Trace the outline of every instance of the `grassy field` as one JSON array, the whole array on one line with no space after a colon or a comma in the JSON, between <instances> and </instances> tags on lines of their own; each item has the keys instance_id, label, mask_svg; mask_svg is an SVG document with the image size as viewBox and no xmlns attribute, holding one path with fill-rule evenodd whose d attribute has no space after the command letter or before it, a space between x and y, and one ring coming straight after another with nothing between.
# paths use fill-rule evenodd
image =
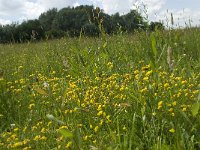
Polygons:
<instances>
[{"instance_id":1,"label":"grassy field","mask_svg":"<svg viewBox=\"0 0 200 150\"><path fill-rule=\"evenodd\" d=\"M160 150L186 150L200 149L200 59L200 29L196 28L191 28L182 30L175 30L150 33L134 33L133 35L121 34L113 36L107 36L105 35L100 38L67 38L59 40L20 44L0 45L0 149L17 149L22 150L32 149L43 150L56 149L113 150L151 149Z\"/></svg>"}]
</instances>

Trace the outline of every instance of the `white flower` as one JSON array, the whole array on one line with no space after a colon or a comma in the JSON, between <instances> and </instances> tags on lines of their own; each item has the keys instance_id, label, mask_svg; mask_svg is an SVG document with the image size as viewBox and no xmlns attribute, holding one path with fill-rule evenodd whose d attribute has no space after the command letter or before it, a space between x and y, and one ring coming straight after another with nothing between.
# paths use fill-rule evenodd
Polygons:
<instances>
[{"instance_id":1,"label":"white flower","mask_svg":"<svg viewBox=\"0 0 200 150\"><path fill-rule=\"evenodd\" d=\"M15 124L10 124L11 128L14 128L15 126Z\"/></svg>"},{"instance_id":2,"label":"white flower","mask_svg":"<svg viewBox=\"0 0 200 150\"><path fill-rule=\"evenodd\" d=\"M46 82L44 82L43 85L45 88L48 88L49 86L50 85Z\"/></svg>"}]
</instances>

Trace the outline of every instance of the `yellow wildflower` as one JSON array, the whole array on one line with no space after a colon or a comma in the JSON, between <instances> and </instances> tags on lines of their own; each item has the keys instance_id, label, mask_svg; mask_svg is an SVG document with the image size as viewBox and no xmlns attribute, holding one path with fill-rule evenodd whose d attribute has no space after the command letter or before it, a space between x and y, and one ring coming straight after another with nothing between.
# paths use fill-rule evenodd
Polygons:
<instances>
[{"instance_id":1,"label":"yellow wildflower","mask_svg":"<svg viewBox=\"0 0 200 150\"><path fill-rule=\"evenodd\" d=\"M97 125L94 129L95 132L97 132L99 128Z\"/></svg>"},{"instance_id":2,"label":"yellow wildflower","mask_svg":"<svg viewBox=\"0 0 200 150\"><path fill-rule=\"evenodd\" d=\"M183 109L182 107L182 111L186 111L187 109L185 106Z\"/></svg>"},{"instance_id":3,"label":"yellow wildflower","mask_svg":"<svg viewBox=\"0 0 200 150\"><path fill-rule=\"evenodd\" d=\"M159 101L158 104L158 109L162 108L163 102L164 101Z\"/></svg>"},{"instance_id":4,"label":"yellow wildflower","mask_svg":"<svg viewBox=\"0 0 200 150\"><path fill-rule=\"evenodd\" d=\"M23 142L18 142L14 143L15 144L11 147L13 148L16 148L22 146L23 144Z\"/></svg>"},{"instance_id":5,"label":"yellow wildflower","mask_svg":"<svg viewBox=\"0 0 200 150\"><path fill-rule=\"evenodd\" d=\"M168 131L171 133L175 133L175 129L173 128L172 128Z\"/></svg>"},{"instance_id":6,"label":"yellow wildflower","mask_svg":"<svg viewBox=\"0 0 200 150\"><path fill-rule=\"evenodd\" d=\"M177 102L175 101L171 104L174 106L176 106Z\"/></svg>"},{"instance_id":7,"label":"yellow wildflower","mask_svg":"<svg viewBox=\"0 0 200 150\"><path fill-rule=\"evenodd\" d=\"M67 143L65 147L66 149L67 147L67 149L71 147L72 143L72 141L71 141Z\"/></svg>"}]
</instances>

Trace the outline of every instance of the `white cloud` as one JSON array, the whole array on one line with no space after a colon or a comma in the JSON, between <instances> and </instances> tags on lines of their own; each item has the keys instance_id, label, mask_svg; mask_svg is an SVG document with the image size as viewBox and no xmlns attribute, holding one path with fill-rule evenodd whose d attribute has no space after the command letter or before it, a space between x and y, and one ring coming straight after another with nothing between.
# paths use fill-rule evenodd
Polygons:
<instances>
[{"instance_id":1,"label":"white cloud","mask_svg":"<svg viewBox=\"0 0 200 150\"><path fill-rule=\"evenodd\" d=\"M12 24L11 23L11 21L9 20L1 19L0 17L0 25Z\"/></svg>"},{"instance_id":2,"label":"white cloud","mask_svg":"<svg viewBox=\"0 0 200 150\"><path fill-rule=\"evenodd\" d=\"M36 3L40 5L46 9L52 8L55 7L59 9L64 7L73 6L73 4L74 4L79 1L75 0L37 0Z\"/></svg>"},{"instance_id":3,"label":"white cloud","mask_svg":"<svg viewBox=\"0 0 200 150\"><path fill-rule=\"evenodd\" d=\"M45 11L45 8L40 5L37 3L29 2L25 2L23 10L23 12L22 12L24 17L27 17L27 19L34 19L38 17L41 13Z\"/></svg>"},{"instance_id":4,"label":"white cloud","mask_svg":"<svg viewBox=\"0 0 200 150\"><path fill-rule=\"evenodd\" d=\"M130 10L132 6L131 7L131 2L128 0L122 0L124 1L120 0L102 0L102 5L105 12L111 14L118 12L122 14L122 13L126 13Z\"/></svg>"},{"instance_id":5,"label":"white cloud","mask_svg":"<svg viewBox=\"0 0 200 150\"><path fill-rule=\"evenodd\" d=\"M151 15L152 14L156 13L162 9L166 2L166 0L140 0L142 1L136 0L136 5L140 5L140 6L144 5L147 12L147 13Z\"/></svg>"},{"instance_id":6,"label":"white cloud","mask_svg":"<svg viewBox=\"0 0 200 150\"><path fill-rule=\"evenodd\" d=\"M23 0L9 0L11 1L0 0L0 15L7 16L12 15L19 11L21 11L21 9L23 6L25 1Z\"/></svg>"},{"instance_id":7,"label":"white cloud","mask_svg":"<svg viewBox=\"0 0 200 150\"><path fill-rule=\"evenodd\" d=\"M59 9L70 6L76 6L80 5L84 3L85 4L97 6L101 7L106 13L113 14L117 12L121 13L122 14L126 13L130 11L130 9L134 9L139 7L140 12L143 14L147 13L147 16L148 14L150 20L166 20L166 17L170 18L169 15L170 13L167 14L166 11L167 0L8 0L0 0L0 23L3 24L10 23L14 21L17 21L21 22L22 20L33 19L38 18L41 13L48 10L49 9L55 7ZM187 10L186 8L184 13L181 13L184 11L176 9L176 5L175 8L169 8L174 15L174 17L175 23L179 21L180 22L185 22L182 20L187 20L191 17L192 21L193 19L193 24L200 24L199 19L198 19L200 15L200 11L196 10L192 10L188 8Z\"/></svg>"},{"instance_id":8,"label":"white cloud","mask_svg":"<svg viewBox=\"0 0 200 150\"><path fill-rule=\"evenodd\" d=\"M6 23L10 23L14 21L19 21L19 22L25 19L34 19L38 17L41 13L45 11L45 9L40 5L38 3L30 2L26 0L9 0L11 1L0 0L0 12L1 18L8 18L3 20L7 20ZM5 21L0 20L0 23L2 24L4 23L5 25Z\"/></svg>"},{"instance_id":9,"label":"white cloud","mask_svg":"<svg viewBox=\"0 0 200 150\"><path fill-rule=\"evenodd\" d=\"M82 1L80 0L31 0L33 1L27 0L8 0L10 1L4 0L0 0L0 18L1 18L0 22L1 24L5 24L13 22L21 22L24 20L30 19L34 19L38 18L41 13L46 11L51 8L56 8L60 9L64 7L73 6L77 6L79 5L79 1ZM7 21L4 21L5 20Z\"/></svg>"},{"instance_id":10,"label":"white cloud","mask_svg":"<svg viewBox=\"0 0 200 150\"><path fill-rule=\"evenodd\" d=\"M158 11L162 8L166 1L167 0L122 0L102 0L102 4L103 8L104 9L106 13L112 14L118 12L122 14L126 13L130 11L130 9L138 8L139 6L139 9L147 9L148 10L143 10L141 11L146 11L150 14L154 13ZM95 1L100 1L98 0L92 0ZM144 7L145 5L145 8Z\"/></svg>"},{"instance_id":11,"label":"white cloud","mask_svg":"<svg viewBox=\"0 0 200 150\"><path fill-rule=\"evenodd\" d=\"M76 7L81 5L77 2L73 4L73 7Z\"/></svg>"},{"instance_id":12,"label":"white cloud","mask_svg":"<svg viewBox=\"0 0 200 150\"><path fill-rule=\"evenodd\" d=\"M160 21L162 21L165 25L172 26L171 22L171 13L173 17L174 26L173 24L174 27L178 27L183 28L181 27L191 26L189 25L193 26L200 25L200 11L198 10L192 10L188 8L185 9L181 10L179 10L173 9L165 11L161 11L157 16L155 20Z\"/></svg>"}]
</instances>

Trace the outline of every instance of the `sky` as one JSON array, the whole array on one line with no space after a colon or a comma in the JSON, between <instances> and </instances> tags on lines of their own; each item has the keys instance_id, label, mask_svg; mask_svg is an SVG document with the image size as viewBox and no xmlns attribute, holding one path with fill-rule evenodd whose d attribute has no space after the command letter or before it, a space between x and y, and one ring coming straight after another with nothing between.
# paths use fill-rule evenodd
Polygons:
<instances>
[{"instance_id":1,"label":"sky","mask_svg":"<svg viewBox=\"0 0 200 150\"><path fill-rule=\"evenodd\" d=\"M128 13L132 9L136 9L141 12L142 16L148 17L148 20L153 21L159 21L164 22L165 25L170 24L171 13L173 14L174 26L178 26L183 27L189 23L193 26L200 26L200 0L0 0L0 24L4 25L22 21L30 19L37 19L40 14L52 8L56 8L61 9L61 8L70 6L73 7L81 5L92 5L95 7L99 7L104 10L105 13L112 14L119 12L120 14L124 14Z\"/></svg>"}]
</instances>

